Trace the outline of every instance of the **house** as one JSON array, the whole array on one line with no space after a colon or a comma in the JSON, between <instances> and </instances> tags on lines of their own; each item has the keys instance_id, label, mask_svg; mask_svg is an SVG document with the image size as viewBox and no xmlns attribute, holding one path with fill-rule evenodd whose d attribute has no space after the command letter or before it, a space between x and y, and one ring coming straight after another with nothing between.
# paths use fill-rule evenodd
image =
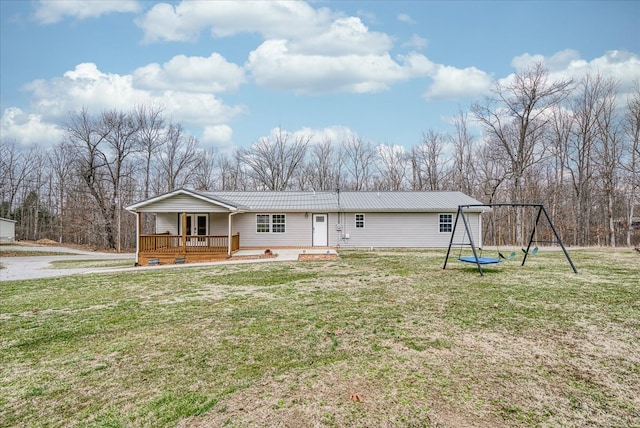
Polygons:
<instances>
[{"instance_id":1,"label":"house","mask_svg":"<svg viewBox=\"0 0 640 428\"><path fill-rule=\"evenodd\" d=\"M15 242L15 224L18 223L14 220L3 218L0 217L0 242L4 243L11 242Z\"/></svg>"},{"instance_id":2,"label":"house","mask_svg":"<svg viewBox=\"0 0 640 428\"><path fill-rule=\"evenodd\" d=\"M372 192L286 191L282 192L256 191L243 192L233 191L198 192L183 188L127 206L127 210L137 215L137 240L136 263L146 264L153 259L172 264L176 258L188 261L201 261L230 256L239 249L259 248L258 249L323 247L328 248L446 248L449 244L458 205L480 203L476 200L460 192ZM481 241L481 208L469 213L469 222L476 243ZM155 233L150 235L141 234L141 213L155 214Z\"/></svg>"}]
</instances>

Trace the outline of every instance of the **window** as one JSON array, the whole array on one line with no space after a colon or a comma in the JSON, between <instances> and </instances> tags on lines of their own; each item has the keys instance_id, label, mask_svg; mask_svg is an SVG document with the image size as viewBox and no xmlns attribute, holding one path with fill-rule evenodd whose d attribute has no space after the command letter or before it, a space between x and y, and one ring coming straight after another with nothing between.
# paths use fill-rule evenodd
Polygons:
<instances>
[{"instance_id":1,"label":"window","mask_svg":"<svg viewBox=\"0 0 640 428\"><path fill-rule=\"evenodd\" d=\"M285 231L285 214L274 214L272 217L272 232L275 233L284 233Z\"/></svg>"},{"instance_id":2,"label":"window","mask_svg":"<svg viewBox=\"0 0 640 428\"><path fill-rule=\"evenodd\" d=\"M355 214L355 228L364 228L365 226L365 215L363 214Z\"/></svg>"},{"instance_id":3,"label":"window","mask_svg":"<svg viewBox=\"0 0 640 428\"><path fill-rule=\"evenodd\" d=\"M257 217L257 230L256 228L257 233L269 233L270 231L270 216L267 214L258 214Z\"/></svg>"},{"instance_id":4,"label":"window","mask_svg":"<svg viewBox=\"0 0 640 428\"><path fill-rule=\"evenodd\" d=\"M439 217L439 231L442 233L448 233L452 232L452 214L440 214Z\"/></svg>"},{"instance_id":5,"label":"window","mask_svg":"<svg viewBox=\"0 0 640 428\"><path fill-rule=\"evenodd\" d=\"M286 233L286 214L257 214L256 219L256 233Z\"/></svg>"}]
</instances>

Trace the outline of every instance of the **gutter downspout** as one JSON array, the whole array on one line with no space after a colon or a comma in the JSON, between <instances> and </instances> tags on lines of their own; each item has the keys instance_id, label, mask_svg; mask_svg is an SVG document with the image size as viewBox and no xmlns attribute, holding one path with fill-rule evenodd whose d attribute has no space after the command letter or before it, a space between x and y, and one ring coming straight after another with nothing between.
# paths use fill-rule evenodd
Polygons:
<instances>
[{"instance_id":1,"label":"gutter downspout","mask_svg":"<svg viewBox=\"0 0 640 428\"><path fill-rule=\"evenodd\" d=\"M136 211L136 249L134 266L139 266L139 253L140 241L141 219L141 213Z\"/></svg>"}]
</instances>

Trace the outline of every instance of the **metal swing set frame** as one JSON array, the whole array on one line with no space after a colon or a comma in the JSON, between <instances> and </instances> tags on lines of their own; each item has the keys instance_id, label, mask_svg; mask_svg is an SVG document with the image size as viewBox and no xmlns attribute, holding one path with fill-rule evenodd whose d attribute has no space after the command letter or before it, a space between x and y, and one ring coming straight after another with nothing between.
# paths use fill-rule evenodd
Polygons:
<instances>
[{"instance_id":1,"label":"metal swing set frame","mask_svg":"<svg viewBox=\"0 0 640 428\"><path fill-rule=\"evenodd\" d=\"M484 276L482 265L501 263L500 258L483 257L477 253L467 216L469 208L480 208L484 207L488 208L501 207L533 207L538 208L534 225L530 235L526 249L523 249L524 255L521 266L524 266L531 249L532 244L536 235L537 228L543 214L555 236L555 240L547 241L538 241L536 238L536 243L558 244L561 248L574 273L578 272L565 247L548 213L543 204L527 203L492 203L488 204L481 204L459 205L451 234L451 237L443 267L443 269L446 269L452 246L457 245L461 247L466 245L471 247L473 254L471 257L459 257L458 261L476 264L480 275ZM461 219L465 229L465 236L469 242L464 242L454 243L455 234L459 223L459 219Z\"/></svg>"}]
</instances>

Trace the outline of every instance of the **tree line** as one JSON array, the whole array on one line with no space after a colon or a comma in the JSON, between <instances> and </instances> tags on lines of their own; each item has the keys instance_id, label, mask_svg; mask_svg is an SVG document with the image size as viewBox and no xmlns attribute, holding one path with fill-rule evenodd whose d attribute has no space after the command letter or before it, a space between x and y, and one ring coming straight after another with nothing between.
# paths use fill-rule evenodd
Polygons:
<instances>
[{"instance_id":1,"label":"tree line","mask_svg":"<svg viewBox=\"0 0 640 428\"><path fill-rule=\"evenodd\" d=\"M180 125L167 120L160 105L139 105L128 111L109 110L94 114L85 109L71 113L63 126L66 136L55 147L22 149L15 141L0 140L0 217L15 219L17 238L32 240L47 238L62 242L121 249L135 246L135 217L122 210L134 202L182 187L203 191L228 190L284 190L427 191L458 190L485 202L526 202L545 203L567 245L637 245L640 210L640 87L637 81L631 94L620 100L618 81L591 73L579 81L551 80L547 71L540 63L515 75L511 81L496 83L490 94L456 115L449 133L432 130L423 131L421 140L409 148L374 143L352 133L339 141L314 141L312 135L291 134L280 129L274 134L228 154L204 147ZM496 226L521 244L527 214L515 209L513 218ZM144 217L144 232L151 232L154 219ZM481 136L470 131L480 125Z\"/></svg>"}]
</instances>

